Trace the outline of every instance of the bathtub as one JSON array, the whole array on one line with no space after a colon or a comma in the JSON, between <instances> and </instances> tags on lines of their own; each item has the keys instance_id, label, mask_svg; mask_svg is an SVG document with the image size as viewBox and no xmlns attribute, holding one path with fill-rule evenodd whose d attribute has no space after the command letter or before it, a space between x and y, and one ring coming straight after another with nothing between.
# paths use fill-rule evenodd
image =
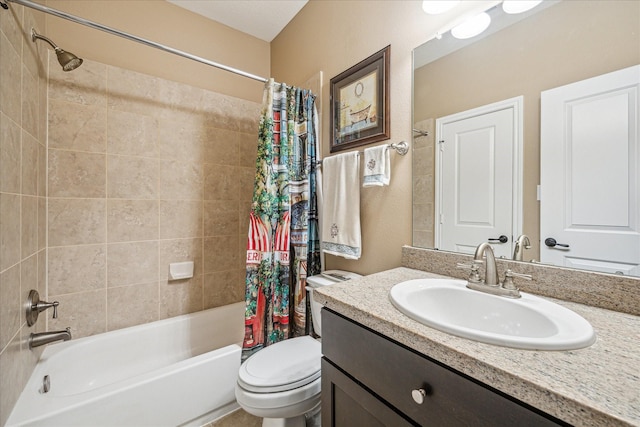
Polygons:
<instances>
[{"instance_id":1,"label":"bathtub","mask_svg":"<svg viewBox=\"0 0 640 427\"><path fill-rule=\"evenodd\" d=\"M231 305L70 341L47 346L7 422L7 426L202 426L235 410L238 406L235 401L234 390L241 358L241 345L243 334L244 302ZM49 375L50 387L48 393L43 393L43 377Z\"/></svg>"}]
</instances>

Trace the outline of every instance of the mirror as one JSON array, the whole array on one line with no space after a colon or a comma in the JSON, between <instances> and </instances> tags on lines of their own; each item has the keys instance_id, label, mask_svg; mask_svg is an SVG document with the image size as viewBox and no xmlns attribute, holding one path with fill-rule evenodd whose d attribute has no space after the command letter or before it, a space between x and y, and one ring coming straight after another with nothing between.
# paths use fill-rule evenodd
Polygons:
<instances>
[{"instance_id":1,"label":"mirror","mask_svg":"<svg viewBox=\"0 0 640 427\"><path fill-rule=\"evenodd\" d=\"M517 19L515 23L503 22L504 17L493 17L489 32L465 41L456 40L447 33L440 40L434 39L414 49L413 106L413 246L429 248L434 247L435 201L435 119L519 96L524 97L523 120L522 211L522 232L530 238L532 248L526 251L523 260L540 260L540 210L536 188L540 182L540 92L635 65L640 63L640 3L633 1L614 1L566 0L546 2L524 15L509 15ZM502 11L499 5L488 11L494 15ZM429 131L426 137L418 131Z\"/></svg>"}]
</instances>

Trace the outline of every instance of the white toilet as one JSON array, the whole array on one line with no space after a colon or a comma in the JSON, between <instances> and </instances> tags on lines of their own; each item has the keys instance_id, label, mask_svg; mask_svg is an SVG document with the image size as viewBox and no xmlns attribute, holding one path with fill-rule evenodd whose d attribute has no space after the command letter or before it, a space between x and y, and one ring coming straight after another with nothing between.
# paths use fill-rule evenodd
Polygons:
<instances>
[{"instance_id":1,"label":"white toilet","mask_svg":"<svg viewBox=\"0 0 640 427\"><path fill-rule=\"evenodd\" d=\"M246 412L263 418L263 427L305 427L305 414L315 414L320 409L321 385L321 345L319 341L309 336L303 336L282 341L267 347L250 357L241 365L235 391L237 402ZM361 276L356 274L337 270L331 270L319 275L307 278L307 289L330 285ZM317 335L321 334L320 313L322 305L314 300L313 293L309 291L314 329Z\"/></svg>"}]
</instances>

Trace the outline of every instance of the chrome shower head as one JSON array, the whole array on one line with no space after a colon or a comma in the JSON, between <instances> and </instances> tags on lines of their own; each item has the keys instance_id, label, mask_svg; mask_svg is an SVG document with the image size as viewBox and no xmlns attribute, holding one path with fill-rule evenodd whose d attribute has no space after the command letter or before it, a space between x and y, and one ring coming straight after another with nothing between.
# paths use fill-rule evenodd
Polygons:
<instances>
[{"instance_id":1,"label":"chrome shower head","mask_svg":"<svg viewBox=\"0 0 640 427\"><path fill-rule=\"evenodd\" d=\"M59 47L49 39L47 37L40 35L32 28L31 33L32 42L36 42L37 39L40 39L48 43L54 50L57 56L58 61L65 72L73 70L79 67L83 62L83 60L70 52L65 51Z\"/></svg>"}]
</instances>

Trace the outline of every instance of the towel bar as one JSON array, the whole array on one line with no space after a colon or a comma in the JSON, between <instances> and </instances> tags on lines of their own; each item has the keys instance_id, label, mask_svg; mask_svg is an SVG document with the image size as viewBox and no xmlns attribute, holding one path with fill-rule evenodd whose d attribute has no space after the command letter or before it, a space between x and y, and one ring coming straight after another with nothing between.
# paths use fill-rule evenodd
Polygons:
<instances>
[{"instance_id":1,"label":"towel bar","mask_svg":"<svg viewBox=\"0 0 640 427\"><path fill-rule=\"evenodd\" d=\"M398 154L403 156L407 154L409 150L409 145L406 141L402 141L398 143L393 143L387 144L388 147L394 149ZM322 159L316 162L317 167L322 165ZM358 151L358 154L363 154L363 151Z\"/></svg>"}]
</instances>

